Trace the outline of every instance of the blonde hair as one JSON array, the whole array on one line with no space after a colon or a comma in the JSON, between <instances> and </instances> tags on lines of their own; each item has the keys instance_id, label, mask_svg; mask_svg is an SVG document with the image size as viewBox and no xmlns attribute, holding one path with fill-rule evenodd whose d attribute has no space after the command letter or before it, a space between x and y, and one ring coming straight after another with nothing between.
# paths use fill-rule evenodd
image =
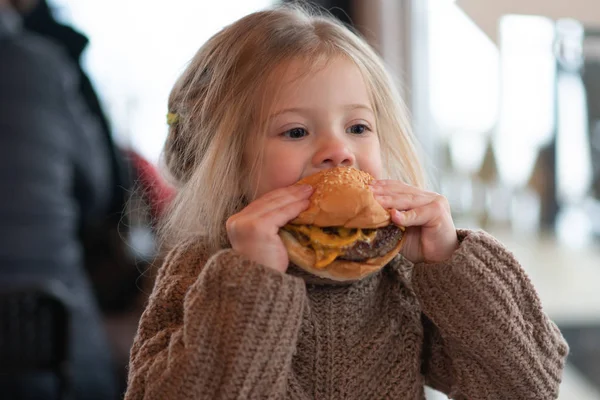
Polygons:
<instances>
[{"instance_id":1,"label":"blonde hair","mask_svg":"<svg viewBox=\"0 0 600 400\"><path fill-rule=\"evenodd\" d=\"M277 67L293 60L302 59L310 68L339 55L353 61L360 70L370 94L376 116L384 168L389 178L402 180L418 187L425 187L425 178L411 131L408 114L401 98L382 62L373 49L361 38L332 17L320 11L297 6L279 6L274 8L248 15L226 27L207 41L199 50L172 89L169 99L169 112L178 115L177 122L170 126L163 156L168 172L177 190L177 194L162 225L161 236L164 242L175 244L199 235L204 236L213 251L227 245L225 223L228 217L240 211L245 205L245 195L252 170L245 163L243 155L250 139L256 141L255 131L261 132L264 103L258 108L267 81L271 79Z\"/></svg>"}]
</instances>

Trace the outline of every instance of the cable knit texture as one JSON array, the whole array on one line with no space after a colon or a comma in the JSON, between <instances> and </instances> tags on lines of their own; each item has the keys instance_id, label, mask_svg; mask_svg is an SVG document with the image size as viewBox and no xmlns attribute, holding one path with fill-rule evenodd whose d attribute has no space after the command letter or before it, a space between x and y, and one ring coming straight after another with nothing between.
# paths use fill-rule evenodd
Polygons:
<instances>
[{"instance_id":1,"label":"cable knit texture","mask_svg":"<svg viewBox=\"0 0 600 400\"><path fill-rule=\"evenodd\" d=\"M127 399L424 399L424 385L428 385L456 399L513 399L556 399L568 348L559 331L543 312L534 288L513 255L492 237L482 232L459 231L460 246L451 259L443 263L413 265L399 256L379 272L360 281L341 284L310 276L293 267L283 274L247 260L228 248L208 257L201 242L180 246L171 252L160 271L131 352Z\"/></svg>"}]
</instances>

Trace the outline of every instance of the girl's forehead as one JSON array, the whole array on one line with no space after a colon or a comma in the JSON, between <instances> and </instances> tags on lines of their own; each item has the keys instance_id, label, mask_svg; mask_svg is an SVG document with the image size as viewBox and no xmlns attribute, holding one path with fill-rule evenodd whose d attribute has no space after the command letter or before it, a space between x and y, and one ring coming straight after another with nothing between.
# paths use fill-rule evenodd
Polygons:
<instances>
[{"instance_id":1,"label":"girl's forehead","mask_svg":"<svg viewBox=\"0 0 600 400\"><path fill-rule=\"evenodd\" d=\"M289 60L283 61L273 68L265 82L264 90L270 93L280 93L282 90L292 88L302 84L302 81L313 74L327 66L329 62L325 60L309 60L302 58L295 58Z\"/></svg>"},{"instance_id":2,"label":"girl's forehead","mask_svg":"<svg viewBox=\"0 0 600 400\"><path fill-rule=\"evenodd\" d=\"M282 61L272 69L269 73L264 76L264 80L259 91L256 103L258 106L256 110L260 120L268 117L274 110L284 94L293 90L302 84L303 79L309 76L320 68L324 68L326 65L318 65L322 63L311 62L307 60L298 58Z\"/></svg>"},{"instance_id":3,"label":"girl's forehead","mask_svg":"<svg viewBox=\"0 0 600 400\"><path fill-rule=\"evenodd\" d=\"M335 55L327 57L326 55L317 55L313 58L305 57L299 58L295 58L282 62L274 68L271 75L270 83L279 87L284 86L297 85L301 85L303 80L311 77L315 74L329 67L334 67L340 65L340 63L356 66L351 60L346 57L339 55Z\"/></svg>"},{"instance_id":4,"label":"girl's forehead","mask_svg":"<svg viewBox=\"0 0 600 400\"><path fill-rule=\"evenodd\" d=\"M327 73L335 78L338 72L353 70L352 81L359 81L363 84L366 83L358 66L349 58L341 55L337 55L332 57L318 57L314 59L297 58L283 62L272 70L264 83L262 91L266 100L272 104L277 102L283 96L294 96L298 90L306 88L306 84L310 82L316 76L327 69ZM369 91L369 89L365 84L365 88ZM325 84L330 82L328 79ZM348 76L347 72L344 76Z\"/></svg>"},{"instance_id":5,"label":"girl's forehead","mask_svg":"<svg viewBox=\"0 0 600 400\"><path fill-rule=\"evenodd\" d=\"M263 81L255 95L254 110L258 131L264 130L270 117L278 112L280 108L312 105L311 98L316 96L317 100L323 97L337 97L331 95L333 90L341 95L337 96L339 102L345 101L355 103L362 103L373 106L370 96L371 91L365 81L363 73L353 60L348 57L335 55L334 57L296 58L281 62L269 72L263 76ZM364 93L360 101L350 101L356 98L359 93ZM316 76L322 76L318 80ZM342 95L345 91L347 95Z\"/></svg>"}]
</instances>

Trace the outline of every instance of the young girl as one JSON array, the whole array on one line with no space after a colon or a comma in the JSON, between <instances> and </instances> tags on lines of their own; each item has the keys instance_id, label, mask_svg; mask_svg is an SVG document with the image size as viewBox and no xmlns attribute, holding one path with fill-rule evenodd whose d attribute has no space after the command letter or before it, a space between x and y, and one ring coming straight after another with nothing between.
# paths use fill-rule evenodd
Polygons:
<instances>
[{"instance_id":1,"label":"young girl","mask_svg":"<svg viewBox=\"0 0 600 400\"><path fill-rule=\"evenodd\" d=\"M178 187L163 234L171 249L160 271L131 352L128 399L423 399L426 384L457 399L556 399L568 348L556 326L548 319L529 280L512 254L488 234L455 229L446 199L424 189L424 182L403 105L379 58L363 40L332 19L291 8L278 8L248 15L215 35L202 47L174 87L169 100L170 133L165 148L165 162ZM378 272L359 281L340 283L309 276L290 264L277 230L306 209L312 188L292 186L300 178L342 164L365 170L378 179L372 190L381 204L392 211L393 222L408 228L403 253Z\"/></svg>"}]
</instances>

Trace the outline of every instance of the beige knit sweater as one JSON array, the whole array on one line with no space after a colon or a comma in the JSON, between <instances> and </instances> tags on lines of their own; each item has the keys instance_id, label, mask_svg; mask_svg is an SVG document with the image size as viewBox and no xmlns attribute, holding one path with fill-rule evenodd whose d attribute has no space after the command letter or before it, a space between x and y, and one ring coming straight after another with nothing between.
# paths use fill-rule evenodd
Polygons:
<instances>
[{"instance_id":1,"label":"beige knit sweater","mask_svg":"<svg viewBox=\"0 0 600 400\"><path fill-rule=\"evenodd\" d=\"M228 249L208 257L200 243L173 249L160 270L155 287L141 321L132 351L126 399L424 399L424 384L435 388L456 399L555 399L557 395L568 348L555 324L544 314L532 284L512 255L490 236L482 232L459 231L460 247L448 262L436 264L411 264L399 256L378 273L354 283L337 284L309 276L292 267L284 274L254 263Z\"/></svg>"}]
</instances>

